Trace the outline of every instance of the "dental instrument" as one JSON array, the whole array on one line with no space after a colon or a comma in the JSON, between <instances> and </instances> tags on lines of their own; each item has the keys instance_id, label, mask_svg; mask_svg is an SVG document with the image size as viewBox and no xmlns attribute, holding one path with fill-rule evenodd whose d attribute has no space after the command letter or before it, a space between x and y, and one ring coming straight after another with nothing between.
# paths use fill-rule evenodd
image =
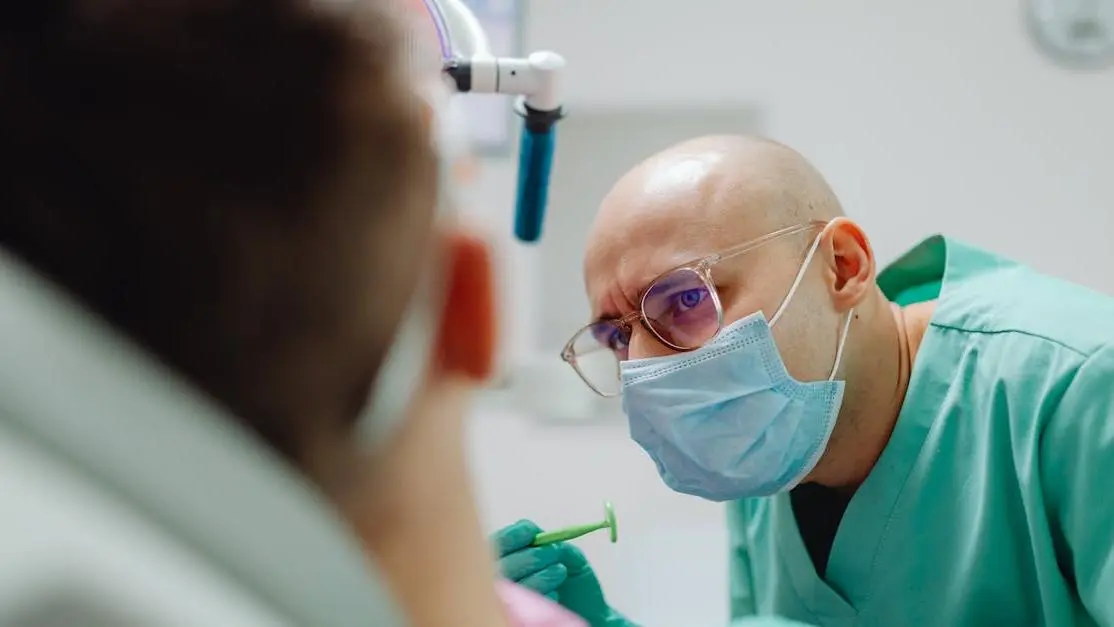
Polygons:
<instances>
[{"instance_id":1,"label":"dental instrument","mask_svg":"<svg viewBox=\"0 0 1114 627\"><path fill-rule=\"evenodd\" d=\"M610 502L605 502L605 516L602 522L572 526L561 529L539 533L534 539L530 546L542 546L559 542L575 539L602 529L609 529L610 543L616 543L618 539L618 528L613 506Z\"/></svg>"}]
</instances>

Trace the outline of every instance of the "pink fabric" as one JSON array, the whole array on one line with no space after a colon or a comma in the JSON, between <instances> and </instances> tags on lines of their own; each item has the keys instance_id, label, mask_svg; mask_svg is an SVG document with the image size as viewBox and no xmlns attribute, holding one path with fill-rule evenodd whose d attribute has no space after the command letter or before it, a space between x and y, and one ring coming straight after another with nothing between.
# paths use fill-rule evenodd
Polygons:
<instances>
[{"instance_id":1,"label":"pink fabric","mask_svg":"<svg viewBox=\"0 0 1114 627\"><path fill-rule=\"evenodd\" d=\"M582 619L548 599L528 589L505 580L496 580L496 590L504 604L511 627L589 627Z\"/></svg>"}]
</instances>

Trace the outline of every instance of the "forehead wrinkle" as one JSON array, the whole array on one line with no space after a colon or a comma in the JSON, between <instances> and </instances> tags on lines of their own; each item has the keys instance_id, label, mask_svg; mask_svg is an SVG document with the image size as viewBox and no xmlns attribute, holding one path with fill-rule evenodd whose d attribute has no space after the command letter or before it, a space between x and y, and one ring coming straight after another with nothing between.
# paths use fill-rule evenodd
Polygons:
<instances>
[{"instance_id":1,"label":"forehead wrinkle","mask_svg":"<svg viewBox=\"0 0 1114 627\"><path fill-rule=\"evenodd\" d=\"M641 257L636 261L628 260L621 264L617 276L617 282L620 289L629 302L637 303L642 293L653 280L672 269L701 257L685 250L671 251L660 249L649 258Z\"/></svg>"},{"instance_id":2,"label":"forehead wrinkle","mask_svg":"<svg viewBox=\"0 0 1114 627\"><path fill-rule=\"evenodd\" d=\"M711 219L716 213L709 211L710 189L669 211L627 212L621 220L609 220L605 231L597 232L599 243L585 257L584 273L585 285L597 290L589 294L593 314L610 313L621 315L628 311L605 312L605 305L618 305L612 301L621 295L626 311L637 307L639 297L649 283L671 269L717 252L726 230L723 225Z\"/></svg>"},{"instance_id":3,"label":"forehead wrinkle","mask_svg":"<svg viewBox=\"0 0 1114 627\"><path fill-rule=\"evenodd\" d=\"M648 284L667 270L698 258L704 254L695 248L657 239L639 238L623 238L622 242L626 246L612 246L591 256L585 263L585 284L588 289L593 317L603 314L622 315L637 307L641 293Z\"/></svg>"},{"instance_id":4,"label":"forehead wrinkle","mask_svg":"<svg viewBox=\"0 0 1114 627\"><path fill-rule=\"evenodd\" d=\"M693 221L672 230L665 237L649 239L640 245L624 252L616 269L616 280L619 288L628 301L636 304L641 294L652 281L668 271L681 265L696 261L717 251L709 249L706 243L714 227L705 223Z\"/></svg>"}]
</instances>

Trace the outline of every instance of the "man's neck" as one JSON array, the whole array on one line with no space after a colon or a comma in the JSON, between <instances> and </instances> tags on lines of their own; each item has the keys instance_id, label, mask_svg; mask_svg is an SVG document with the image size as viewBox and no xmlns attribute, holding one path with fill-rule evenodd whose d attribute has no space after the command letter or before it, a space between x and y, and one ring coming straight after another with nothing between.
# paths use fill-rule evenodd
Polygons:
<instances>
[{"instance_id":1,"label":"man's neck","mask_svg":"<svg viewBox=\"0 0 1114 627\"><path fill-rule=\"evenodd\" d=\"M903 308L884 300L873 312L874 324L863 324L865 328L874 330L860 335L858 345L864 347L853 380L848 382L843 407L826 454L814 473L813 481L852 494L868 476L888 443L905 400L913 363L935 306L934 301Z\"/></svg>"}]
</instances>

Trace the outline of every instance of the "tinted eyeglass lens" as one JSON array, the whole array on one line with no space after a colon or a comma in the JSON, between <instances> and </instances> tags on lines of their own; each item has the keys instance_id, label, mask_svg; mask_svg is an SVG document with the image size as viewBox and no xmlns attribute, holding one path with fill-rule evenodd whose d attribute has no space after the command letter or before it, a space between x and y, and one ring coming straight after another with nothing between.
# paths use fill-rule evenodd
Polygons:
<instances>
[{"instance_id":1,"label":"tinted eyeglass lens","mask_svg":"<svg viewBox=\"0 0 1114 627\"><path fill-rule=\"evenodd\" d=\"M574 365L583 378L604 395L616 395L621 390L619 368L619 361L627 358L627 349L630 336L630 329L612 321L603 321L589 326L574 339L572 350Z\"/></svg>"},{"instance_id":2,"label":"tinted eyeglass lens","mask_svg":"<svg viewBox=\"0 0 1114 627\"><path fill-rule=\"evenodd\" d=\"M717 334L720 324L720 313L712 293L712 288L696 270L686 268L677 270L661 277L646 290L642 303L642 311L650 328L665 342L679 349L694 349L702 346Z\"/></svg>"}]
</instances>

